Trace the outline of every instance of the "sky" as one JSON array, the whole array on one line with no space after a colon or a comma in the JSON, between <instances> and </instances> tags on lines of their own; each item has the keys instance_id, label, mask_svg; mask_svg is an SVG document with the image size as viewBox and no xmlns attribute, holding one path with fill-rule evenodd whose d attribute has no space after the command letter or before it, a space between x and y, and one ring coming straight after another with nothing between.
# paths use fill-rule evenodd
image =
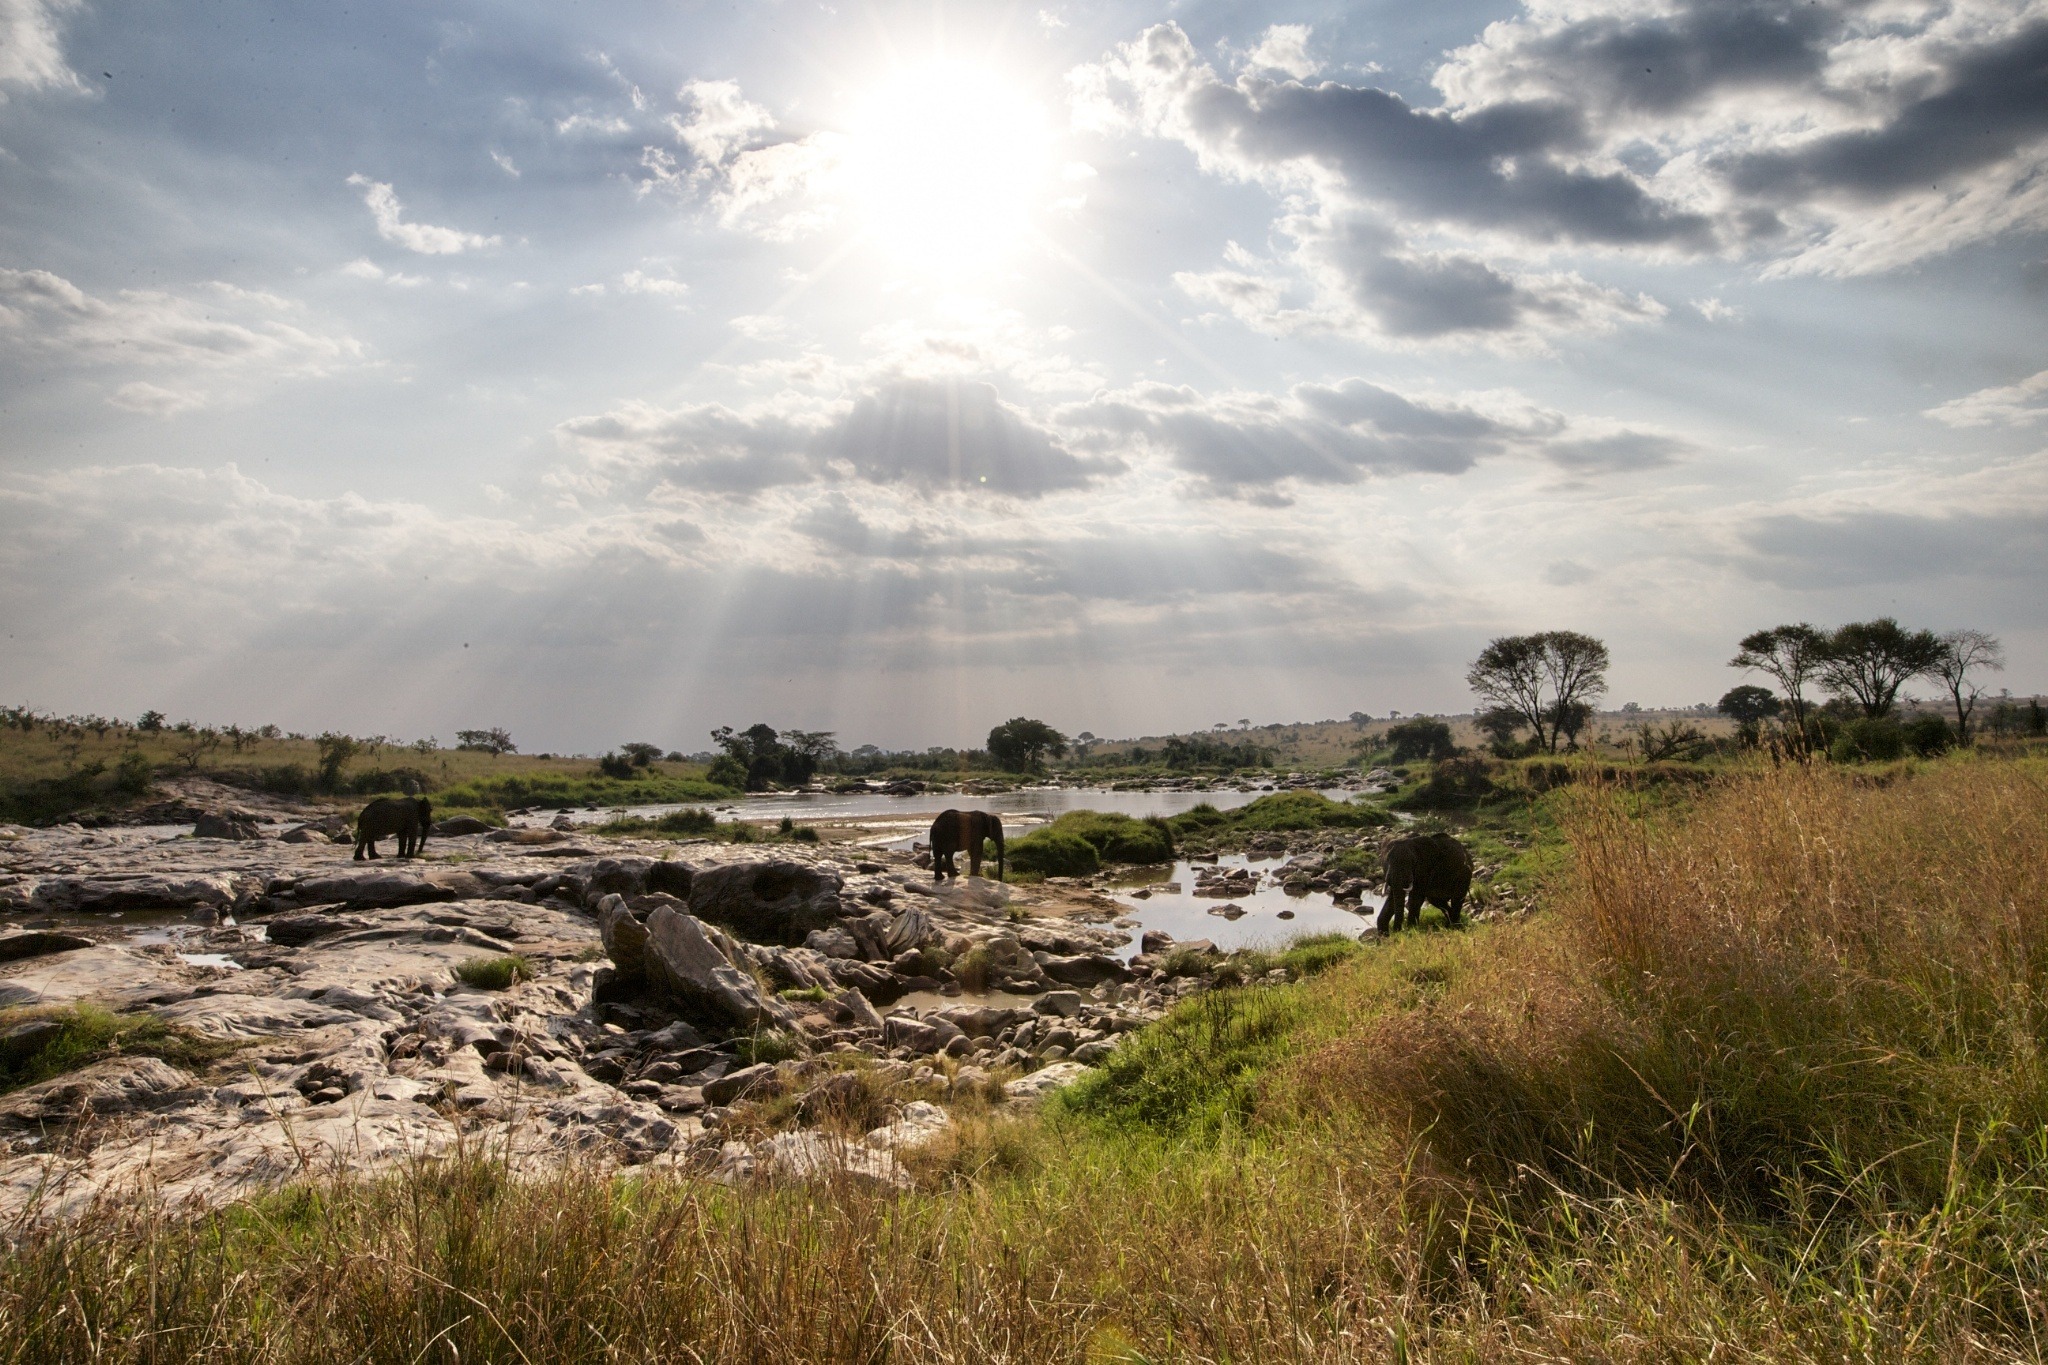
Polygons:
<instances>
[{"instance_id":1,"label":"sky","mask_svg":"<svg viewBox=\"0 0 2048 1365\"><path fill-rule=\"evenodd\" d=\"M633 738L694 751L719 724L836 730L846 744L969 745L1017 714L1107 736L1346 715L1468 710L1467 663L1495 635L1572 628L1610 645L1610 705L1708 702L1743 679L1725 662L1752 629L1875 617L2000 634L2016 693L2048 686L2048 0L1361 0L1340 4L616 0L584 4L0 1L0 698L45 709L413 737L504 725L525 749L594 752Z\"/></svg>"}]
</instances>

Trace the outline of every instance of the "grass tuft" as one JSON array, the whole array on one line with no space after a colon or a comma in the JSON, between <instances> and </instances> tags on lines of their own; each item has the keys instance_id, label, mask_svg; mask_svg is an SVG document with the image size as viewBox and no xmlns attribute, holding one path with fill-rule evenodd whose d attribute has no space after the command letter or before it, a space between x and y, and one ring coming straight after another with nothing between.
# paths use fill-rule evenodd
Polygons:
<instances>
[{"instance_id":1,"label":"grass tuft","mask_svg":"<svg viewBox=\"0 0 2048 1365\"><path fill-rule=\"evenodd\" d=\"M508 989L519 981L531 979L533 972L526 958L517 954L467 960L455 967L455 976L465 984L481 989L499 991Z\"/></svg>"}]
</instances>

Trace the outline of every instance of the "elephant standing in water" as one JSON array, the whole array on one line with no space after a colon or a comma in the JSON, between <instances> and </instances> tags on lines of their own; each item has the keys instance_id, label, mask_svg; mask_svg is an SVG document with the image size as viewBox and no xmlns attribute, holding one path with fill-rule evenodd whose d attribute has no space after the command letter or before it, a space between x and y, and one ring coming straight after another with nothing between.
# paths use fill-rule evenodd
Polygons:
<instances>
[{"instance_id":1,"label":"elephant standing in water","mask_svg":"<svg viewBox=\"0 0 2048 1365\"><path fill-rule=\"evenodd\" d=\"M421 854L432 817L430 803L426 797L377 798L366 806L355 821L357 838L354 860L377 859L376 842L383 837L395 835L398 841L397 857L412 857Z\"/></svg>"},{"instance_id":2,"label":"elephant standing in water","mask_svg":"<svg viewBox=\"0 0 2048 1365\"><path fill-rule=\"evenodd\" d=\"M970 877L981 876L984 838L994 844L996 853L996 881L1004 880L1004 836L1000 819L991 812L948 809L940 814L931 826L930 837L935 882L943 880L947 875L958 877L955 854L963 849L968 853Z\"/></svg>"},{"instance_id":3,"label":"elephant standing in water","mask_svg":"<svg viewBox=\"0 0 2048 1365\"><path fill-rule=\"evenodd\" d=\"M1388 897L1377 919L1378 932L1385 937L1403 925L1404 908L1408 927L1418 927L1424 903L1435 903L1444 913L1448 924L1458 925L1474 872L1470 852L1452 835L1440 833L1399 839L1388 844L1384 852Z\"/></svg>"}]
</instances>

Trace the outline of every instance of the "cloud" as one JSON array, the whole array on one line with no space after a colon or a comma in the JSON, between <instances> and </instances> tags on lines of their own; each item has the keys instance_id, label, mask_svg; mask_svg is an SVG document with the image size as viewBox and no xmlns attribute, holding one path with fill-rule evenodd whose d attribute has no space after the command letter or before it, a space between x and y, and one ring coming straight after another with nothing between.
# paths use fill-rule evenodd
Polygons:
<instances>
[{"instance_id":1,"label":"cloud","mask_svg":"<svg viewBox=\"0 0 2048 1365\"><path fill-rule=\"evenodd\" d=\"M668 277L651 275L636 269L625 273L619 281L622 292L658 296L680 303L689 294L689 286L686 282Z\"/></svg>"},{"instance_id":2,"label":"cloud","mask_svg":"<svg viewBox=\"0 0 2048 1365\"><path fill-rule=\"evenodd\" d=\"M871 484L900 486L921 494L973 490L1030 498L1079 487L1122 470L1114 455L1076 455L1058 436L1003 401L991 384L957 379L899 379L867 390L850 403L823 406L787 393L774 403L743 411L712 402L670 410L637 403L603 415L574 419L556 428L565 445L582 454L599 474L620 471L697 491L741 495L850 477Z\"/></svg>"},{"instance_id":3,"label":"cloud","mask_svg":"<svg viewBox=\"0 0 2048 1365\"><path fill-rule=\"evenodd\" d=\"M1311 198L1314 217L1367 226L1331 232L1321 251L1381 331L1396 337L1504 331L1541 312L1524 270L1503 266L1502 257L1577 248L1661 259L1716 254L1753 258L1770 273L1858 274L1886 270L2048 219L2048 2L1940 4L1823 0L1797 6L1738 0L1528 0L1521 15L1489 25L1479 40L1455 51L1432 77L1443 103L1428 108L1387 90L1329 80L1313 84L1262 44L1232 72L1218 72L1176 23L1159 24L1068 78L1078 125L1097 132L1138 132L1184 143L1207 171ZM1573 289L1552 294L1551 315L1585 309L1604 326L1620 317L1598 287L1572 277Z\"/></svg>"},{"instance_id":4,"label":"cloud","mask_svg":"<svg viewBox=\"0 0 2048 1365\"><path fill-rule=\"evenodd\" d=\"M744 99L737 81L712 81L695 80L684 85L677 95L691 106L688 117L671 120L677 136L705 168L717 167L757 137L773 130L777 122L765 108Z\"/></svg>"},{"instance_id":5,"label":"cloud","mask_svg":"<svg viewBox=\"0 0 2048 1365\"><path fill-rule=\"evenodd\" d=\"M1094 444L1113 449L1127 442L1163 452L1180 468L1218 490L1239 494L1277 490L1283 483L1342 484L1373 476L1421 473L1459 474L1482 459L1559 428L1562 420L1546 414L1491 414L1451 399L1416 400L1357 378L1334 385L1297 384L1285 397L1246 392L1202 394L1188 387L1149 384L1103 395L1056 411L1056 422L1092 436Z\"/></svg>"},{"instance_id":6,"label":"cloud","mask_svg":"<svg viewBox=\"0 0 2048 1365\"><path fill-rule=\"evenodd\" d=\"M2048 419L2048 370L2043 370L2013 385L1984 389L1926 410L1925 415L1953 427L2021 426Z\"/></svg>"},{"instance_id":7,"label":"cloud","mask_svg":"<svg viewBox=\"0 0 2048 1365\"><path fill-rule=\"evenodd\" d=\"M1258 43L1246 54L1245 65L1248 69L1277 71L1296 80L1304 80L1320 70L1320 63L1308 55L1307 45L1311 32L1310 26L1303 24L1286 24L1267 27Z\"/></svg>"},{"instance_id":8,"label":"cloud","mask_svg":"<svg viewBox=\"0 0 2048 1365\"><path fill-rule=\"evenodd\" d=\"M1830 588L1952 580L2032 581L2040 571L2040 547L2048 541L2048 517L2038 507L2009 513L1947 512L1926 515L1874 510L1825 515L1784 514L1759 517L1743 532L1742 542L1749 554L1743 567L1754 577L1793 588Z\"/></svg>"},{"instance_id":9,"label":"cloud","mask_svg":"<svg viewBox=\"0 0 2048 1365\"><path fill-rule=\"evenodd\" d=\"M342 273L353 278L385 283L404 288L418 287L429 282L427 277L399 272L386 271L364 256L354 260L341 267Z\"/></svg>"},{"instance_id":10,"label":"cloud","mask_svg":"<svg viewBox=\"0 0 2048 1365\"><path fill-rule=\"evenodd\" d=\"M1621 431L1605 435L1553 440L1543 446L1542 455L1551 462L1575 473L1607 473L1630 472L1662 467L1675 463L1691 448L1686 442L1659 434L1634 431Z\"/></svg>"},{"instance_id":11,"label":"cloud","mask_svg":"<svg viewBox=\"0 0 2048 1365\"><path fill-rule=\"evenodd\" d=\"M276 296L214 282L196 298L157 290L125 290L111 298L91 295L52 271L0 269L0 348L77 365L178 370L233 386L261 378L321 376L365 361L365 346L347 335L320 332L300 323L300 308ZM117 391L110 401L121 407L162 416L213 401L209 390L188 385L175 390L157 384L133 383Z\"/></svg>"},{"instance_id":12,"label":"cloud","mask_svg":"<svg viewBox=\"0 0 2048 1365\"><path fill-rule=\"evenodd\" d=\"M705 193L721 225L771 241L789 241L819 230L838 217L828 193L843 163L845 138L828 130L797 139L776 135L777 122L769 111L745 98L737 82L693 80L682 87L678 96L690 106L687 116L669 116L668 127L689 158L689 169L667 148L652 145L642 149L643 191L659 188L678 193Z\"/></svg>"},{"instance_id":13,"label":"cloud","mask_svg":"<svg viewBox=\"0 0 2048 1365\"><path fill-rule=\"evenodd\" d=\"M82 0L0 0L0 105L6 102L10 88L18 91L59 90L82 92L92 88L73 71L64 58L60 33L63 14L82 8Z\"/></svg>"},{"instance_id":14,"label":"cloud","mask_svg":"<svg viewBox=\"0 0 2048 1365\"><path fill-rule=\"evenodd\" d=\"M371 209L380 238L420 254L451 255L500 245L502 239L495 235L483 235L446 227L404 222L401 207L391 184L373 181L361 174L351 174L346 183L362 189L365 204Z\"/></svg>"}]
</instances>

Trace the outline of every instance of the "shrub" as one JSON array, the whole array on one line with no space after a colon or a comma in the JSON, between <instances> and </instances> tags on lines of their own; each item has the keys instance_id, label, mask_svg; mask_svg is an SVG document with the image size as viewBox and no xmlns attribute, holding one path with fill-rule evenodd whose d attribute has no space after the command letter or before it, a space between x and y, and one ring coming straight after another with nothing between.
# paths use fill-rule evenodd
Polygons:
<instances>
[{"instance_id":1,"label":"shrub","mask_svg":"<svg viewBox=\"0 0 2048 1365\"><path fill-rule=\"evenodd\" d=\"M1008 845L1006 861L1009 867L1021 872L1052 876L1090 876L1101 868L1101 859L1096 847L1078 835L1047 826Z\"/></svg>"},{"instance_id":2,"label":"shrub","mask_svg":"<svg viewBox=\"0 0 2048 1365\"><path fill-rule=\"evenodd\" d=\"M1839 763L1862 762L1889 762L1904 757L1907 747L1906 731L1891 717L1858 717L1844 724L1828 749L1829 758Z\"/></svg>"},{"instance_id":3,"label":"shrub","mask_svg":"<svg viewBox=\"0 0 2048 1365\"><path fill-rule=\"evenodd\" d=\"M729 754L721 754L710 763L705 779L714 785L736 791L746 790L748 776L746 767Z\"/></svg>"},{"instance_id":4,"label":"shrub","mask_svg":"<svg viewBox=\"0 0 2048 1365\"><path fill-rule=\"evenodd\" d=\"M652 822L652 828L659 833L701 835L709 834L715 831L718 822L712 811L701 807L689 807L662 815Z\"/></svg>"},{"instance_id":5,"label":"shrub","mask_svg":"<svg viewBox=\"0 0 2048 1365\"><path fill-rule=\"evenodd\" d=\"M607 752L598 761L598 772L600 776L621 780L628 780L636 776L635 766L631 759L615 752Z\"/></svg>"},{"instance_id":6,"label":"shrub","mask_svg":"<svg viewBox=\"0 0 2048 1365\"><path fill-rule=\"evenodd\" d=\"M1391 749L1391 759L1396 762L1406 762L1421 759L1442 759L1451 757L1456 751L1448 724L1440 720L1425 718L1416 718L1391 725L1384 736Z\"/></svg>"},{"instance_id":7,"label":"shrub","mask_svg":"<svg viewBox=\"0 0 2048 1365\"><path fill-rule=\"evenodd\" d=\"M1939 715L1922 714L1905 723L1902 728L1905 740L1913 752L1923 757L1933 757L1954 747L1954 736L1948 721Z\"/></svg>"},{"instance_id":8,"label":"shrub","mask_svg":"<svg viewBox=\"0 0 2048 1365\"><path fill-rule=\"evenodd\" d=\"M1393 816L1375 806L1334 801L1316 792L1294 791L1263 796L1243 807L1224 814L1224 825L1235 830L1280 832L1329 828L1368 828L1394 824ZM1177 826L1184 817L1177 817L1171 822Z\"/></svg>"},{"instance_id":9,"label":"shrub","mask_svg":"<svg viewBox=\"0 0 2048 1365\"><path fill-rule=\"evenodd\" d=\"M1393 805L1408 810L1435 810L1469 808L1496 790L1491 775L1497 770L1491 760L1477 757L1447 759L1436 764L1429 778L1420 788L1396 800Z\"/></svg>"},{"instance_id":10,"label":"shrub","mask_svg":"<svg viewBox=\"0 0 2048 1365\"><path fill-rule=\"evenodd\" d=\"M153 766L146 757L138 751L130 751L122 756L116 765L113 784L115 790L125 795L141 795L148 790L153 774Z\"/></svg>"},{"instance_id":11,"label":"shrub","mask_svg":"<svg viewBox=\"0 0 2048 1365\"><path fill-rule=\"evenodd\" d=\"M521 980L530 979L533 973L527 959L518 955L505 955L496 957L473 959L459 964L455 969L456 977L467 985L486 990L504 990Z\"/></svg>"},{"instance_id":12,"label":"shrub","mask_svg":"<svg viewBox=\"0 0 2048 1365\"><path fill-rule=\"evenodd\" d=\"M1121 863L1133 864L1170 862L1174 855L1173 833L1165 821L1157 818L1144 819L1085 810L1064 813L1051 824L1020 839L1012 848L1012 853L1049 835L1073 836L1085 841L1095 850L1100 864ZM1047 870L1018 864L1023 871Z\"/></svg>"}]
</instances>

